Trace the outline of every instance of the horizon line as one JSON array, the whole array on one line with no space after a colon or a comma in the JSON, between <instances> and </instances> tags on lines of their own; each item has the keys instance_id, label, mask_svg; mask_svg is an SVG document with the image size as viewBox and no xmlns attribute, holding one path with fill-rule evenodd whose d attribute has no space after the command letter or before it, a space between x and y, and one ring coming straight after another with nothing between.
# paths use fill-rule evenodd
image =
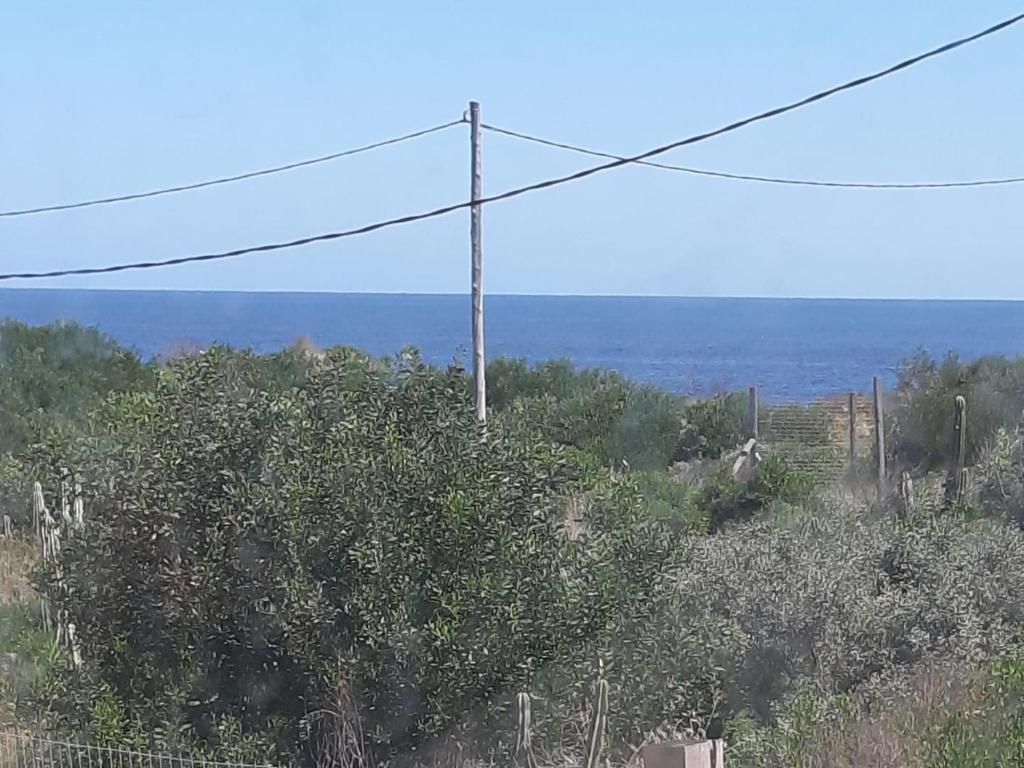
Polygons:
<instances>
[{"instance_id":1,"label":"horizon line","mask_svg":"<svg viewBox=\"0 0 1024 768\"><path fill-rule=\"evenodd\" d=\"M485 292L484 299L491 297L535 298L612 298L647 299L735 300L782 301L868 301L941 302L986 302L1021 303L1024 298L915 296L827 296L738 294L712 295L637 293L547 293ZM49 286L44 287L28 286L0 286L0 291L94 292L99 293L190 293L215 294L361 296L458 297L469 297L470 292L444 291L340 291L256 289L252 290L207 288L128 288L98 287L92 288Z\"/></svg>"}]
</instances>

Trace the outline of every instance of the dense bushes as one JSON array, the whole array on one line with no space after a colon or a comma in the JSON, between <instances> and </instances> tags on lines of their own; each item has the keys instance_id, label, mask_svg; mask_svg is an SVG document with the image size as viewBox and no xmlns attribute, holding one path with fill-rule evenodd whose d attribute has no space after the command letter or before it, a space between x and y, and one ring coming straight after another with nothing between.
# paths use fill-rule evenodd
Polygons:
<instances>
[{"instance_id":1,"label":"dense bushes","mask_svg":"<svg viewBox=\"0 0 1024 768\"><path fill-rule=\"evenodd\" d=\"M1008 526L982 521L967 523L945 518L917 527L855 511L830 508L819 514L807 513L739 526L699 542L677 582L677 598L658 624L659 644L674 650L665 657L676 659L676 669L663 672L665 679L682 679L703 649L707 665L718 670L728 712L783 730L750 739L738 731L744 718L733 718L730 738L747 746L734 757L741 766L799 765L808 752L769 755L759 750L771 744L793 743L775 736L804 734L838 716L850 697L919 672L938 659L957 664L997 658L1014 651L1024 628L1024 568L1024 534ZM815 712L805 712L806 691L814 692Z\"/></svg>"},{"instance_id":2,"label":"dense bushes","mask_svg":"<svg viewBox=\"0 0 1024 768\"><path fill-rule=\"evenodd\" d=\"M810 480L789 467L784 459L776 454L766 458L757 465L749 479L741 480L734 478L730 470L724 467L702 486L699 492L698 507L704 511L710 530L717 531L728 523L748 521L756 514L777 504L795 506L807 504L812 500L814 489Z\"/></svg>"},{"instance_id":3,"label":"dense bushes","mask_svg":"<svg viewBox=\"0 0 1024 768\"><path fill-rule=\"evenodd\" d=\"M971 498L984 520L932 516L920 482L918 513L902 520L826 500L776 452L740 483L716 459L742 442L745 394L693 401L632 383L613 373L497 359L489 368L490 421L484 433L475 421L465 372L426 367L413 352L380 361L341 347L324 353L300 346L267 357L215 348L148 368L100 354L80 411L48 396L17 440L46 440L0 462L0 485L25 507L27 481L39 477L52 495L61 466L79 473L86 491L87 528L67 536L61 563L69 591L56 590L52 569L38 583L76 624L85 662L78 671L59 664L42 693L50 726L93 739L264 761L363 759L394 764L462 757L505 762L514 732L510 702L521 689L535 694L536 750L552 762L573 761L598 658L612 689L608 737L612 762L626 758L650 731L726 733L737 766L844 765L831 756L854 755L885 719L885 739L927 722L895 765L959 765L973 743L997 744L1002 765L1019 730L1021 688L1010 684L1024 629L1024 535L1017 526L1024 517L1024 454L1016 424L1016 362L915 362L905 367L891 420L900 461L922 470L945 464L953 396L965 393L973 442ZM35 342L23 335L3 394L30 400L28 381L60 363L28 353ZM942 675L947 697L901 720L930 675Z\"/></svg>"},{"instance_id":4,"label":"dense bushes","mask_svg":"<svg viewBox=\"0 0 1024 768\"><path fill-rule=\"evenodd\" d=\"M982 452L975 467L971 469L967 505L979 515L1002 519L1024 528L1024 434L1019 428L1012 431L1000 428Z\"/></svg>"},{"instance_id":5,"label":"dense bushes","mask_svg":"<svg viewBox=\"0 0 1024 768\"><path fill-rule=\"evenodd\" d=\"M136 356L96 330L62 322L44 326L31 327L19 322L0 320L0 454L20 450L55 425L79 422L97 401L111 392L138 390L151 385L153 371L142 364Z\"/></svg>"},{"instance_id":6,"label":"dense bushes","mask_svg":"<svg viewBox=\"0 0 1024 768\"><path fill-rule=\"evenodd\" d=\"M807 685L791 698L770 729L751 728L749 722L735 721L734 754L741 765L775 768L812 765L822 768L1010 768L1024 765L1024 687L1021 675L1024 666L1017 651L987 662L976 660L931 660L899 677L882 679L861 693L843 698L829 697Z\"/></svg>"},{"instance_id":7,"label":"dense bushes","mask_svg":"<svg viewBox=\"0 0 1024 768\"><path fill-rule=\"evenodd\" d=\"M951 429L955 396L964 395L968 404L968 465L976 462L986 444L1000 427L1012 429L1020 424L1024 415L1024 359L1011 360L1003 357L986 357L964 364L953 353L939 363L919 353L901 366L894 398L894 411L890 420L890 443L894 448L896 461L901 467L924 471L943 467L949 461L952 447Z\"/></svg>"},{"instance_id":8,"label":"dense bushes","mask_svg":"<svg viewBox=\"0 0 1024 768\"><path fill-rule=\"evenodd\" d=\"M488 404L503 418L533 423L549 439L587 451L604 464L625 465L638 470L664 469L676 461L719 456L723 451L735 449L742 440L747 395L722 395L703 400L680 397L655 388L631 382L615 372L595 369L576 370L569 361L549 361L529 368L523 360L498 358L489 364L487 370Z\"/></svg>"},{"instance_id":9,"label":"dense bushes","mask_svg":"<svg viewBox=\"0 0 1024 768\"><path fill-rule=\"evenodd\" d=\"M648 516L630 484L613 483L587 459L496 423L481 435L461 373L431 370L412 357L386 369L342 350L330 352L292 387L251 386L265 376L260 358L215 350L174 362L151 391L112 398L85 432L54 448L53 460L79 472L85 483L88 527L70 538L62 557L70 591L55 590L50 572L41 585L77 625L85 664L50 690L51 704L63 721L96 735L141 730L169 745L179 734L215 746L224 733L255 735L284 755L301 743L308 752L355 748L344 737L354 723L373 760L424 758L438 742L472 744L477 737L494 747L494 732L485 730L519 686L545 688L565 713L582 671L620 628L642 620L680 548Z\"/></svg>"}]
</instances>

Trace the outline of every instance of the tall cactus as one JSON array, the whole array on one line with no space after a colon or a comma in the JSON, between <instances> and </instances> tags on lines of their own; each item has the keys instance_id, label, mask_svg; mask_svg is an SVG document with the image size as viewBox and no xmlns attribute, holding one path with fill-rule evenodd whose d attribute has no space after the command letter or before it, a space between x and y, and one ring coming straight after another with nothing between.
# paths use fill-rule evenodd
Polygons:
<instances>
[{"instance_id":1,"label":"tall cactus","mask_svg":"<svg viewBox=\"0 0 1024 768\"><path fill-rule=\"evenodd\" d=\"M70 485L70 478L69 471L63 467L60 470L60 504L61 520L64 525L70 524L72 518L71 512Z\"/></svg>"},{"instance_id":2,"label":"tall cactus","mask_svg":"<svg viewBox=\"0 0 1024 768\"><path fill-rule=\"evenodd\" d=\"M955 425L957 432L957 457L956 502L959 504L963 502L966 494L967 485L966 452L966 399L962 396L957 396L955 403Z\"/></svg>"},{"instance_id":3,"label":"tall cactus","mask_svg":"<svg viewBox=\"0 0 1024 768\"><path fill-rule=\"evenodd\" d=\"M532 726L531 699L528 693L522 692L516 696L517 722L517 732L515 753L517 761L523 761L528 768L536 768L536 762L532 748Z\"/></svg>"},{"instance_id":4,"label":"tall cactus","mask_svg":"<svg viewBox=\"0 0 1024 768\"><path fill-rule=\"evenodd\" d=\"M959 395L955 398L952 455L947 478L945 500L945 506L949 508L962 504L965 500L968 482L968 475L966 467L966 400L963 396Z\"/></svg>"},{"instance_id":5,"label":"tall cactus","mask_svg":"<svg viewBox=\"0 0 1024 768\"><path fill-rule=\"evenodd\" d=\"M72 508L73 516L73 522L76 529L81 530L84 526L84 503L80 478L75 474L73 491L74 491Z\"/></svg>"},{"instance_id":6,"label":"tall cactus","mask_svg":"<svg viewBox=\"0 0 1024 768\"><path fill-rule=\"evenodd\" d=\"M913 514L915 505L913 482L911 475L908 471L902 471L899 489L899 494L901 503L902 511L905 515Z\"/></svg>"},{"instance_id":7,"label":"tall cactus","mask_svg":"<svg viewBox=\"0 0 1024 768\"><path fill-rule=\"evenodd\" d=\"M45 504L41 483L36 480L33 484L32 500L33 520L33 527L36 538L41 544L43 541L43 523L47 514Z\"/></svg>"},{"instance_id":8,"label":"tall cactus","mask_svg":"<svg viewBox=\"0 0 1024 768\"><path fill-rule=\"evenodd\" d=\"M585 768L598 768L602 752L607 724L609 690L608 681L601 676L595 686L595 698L593 703L588 735L587 750Z\"/></svg>"}]
</instances>

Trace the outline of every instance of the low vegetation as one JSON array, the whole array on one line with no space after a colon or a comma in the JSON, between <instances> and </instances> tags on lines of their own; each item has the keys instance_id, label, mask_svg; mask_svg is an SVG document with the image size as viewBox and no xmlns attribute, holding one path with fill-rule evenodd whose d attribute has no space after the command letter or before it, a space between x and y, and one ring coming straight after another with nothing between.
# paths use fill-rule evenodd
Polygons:
<instances>
[{"instance_id":1,"label":"low vegetation","mask_svg":"<svg viewBox=\"0 0 1024 768\"><path fill-rule=\"evenodd\" d=\"M517 693L531 693L535 751L540 764L582 764L592 687L598 675L610 686L605 758L624 765L645 740L695 734L726 738L730 766L1024 766L1024 454L1016 361L910 360L890 398L891 462L915 478L916 504L862 497L798 472L784 451L769 452L757 467L734 476L731 455L745 439L746 394L692 400L635 384L612 372L498 359L488 366L491 417L486 431L476 424L465 371L426 366L412 350L382 361L343 347L320 352L306 343L267 357L219 347L148 365L93 332L65 327L20 330L0 363L4 396L35 413L0 450L0 505L17 530L0 548L0 686L6 720L93 742L301 765L454 765L513 762ZM31 482L40 480L50 509L59 509L60 477L80 480L88 524L66 532L58 564L36 564L31 537ZM969 488L955 507L942 496L953 396L967 396L971 440ZM64 376L59 349L91 349L71 401L31 399L27 383L53 366ZM82 663L76 668L39 622L39 595L77 627Z\"/></svg>"}]
</instances>

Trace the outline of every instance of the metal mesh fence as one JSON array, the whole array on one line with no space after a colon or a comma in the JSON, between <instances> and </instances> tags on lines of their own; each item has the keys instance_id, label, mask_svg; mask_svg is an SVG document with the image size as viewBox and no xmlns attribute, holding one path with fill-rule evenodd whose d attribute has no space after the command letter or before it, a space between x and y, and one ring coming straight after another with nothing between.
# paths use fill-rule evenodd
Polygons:
<instances>
[{"instance_id":1,"label":"metal mesh fence","mask_svg":"<svg viewBox=\"0 0 1024 768\"><path fill-rule=\"evenodd\" d=\"M100 746L53 739L11 730L0 730L0 765L4 768L271 768L268 764L261 762L230 762L209 760L202 757L164 754L137 750L125 747Z\"/></svg>"},{"instance_id":2,"label":"metal mesh fence","mask_svg":"<svg viewBox=\"0 0 1024 768\"><path fill-rule=\"evenodd\" d=\"M850 396L842 395L809 403L783 403L761 404L758 410L758 429L759 441L766 453L782 455L790 466L822 483L837 482L850 476L851 471L873 455L875 437L872 399L868 396L856 395Z\"/></svg>"}]
</instances>

